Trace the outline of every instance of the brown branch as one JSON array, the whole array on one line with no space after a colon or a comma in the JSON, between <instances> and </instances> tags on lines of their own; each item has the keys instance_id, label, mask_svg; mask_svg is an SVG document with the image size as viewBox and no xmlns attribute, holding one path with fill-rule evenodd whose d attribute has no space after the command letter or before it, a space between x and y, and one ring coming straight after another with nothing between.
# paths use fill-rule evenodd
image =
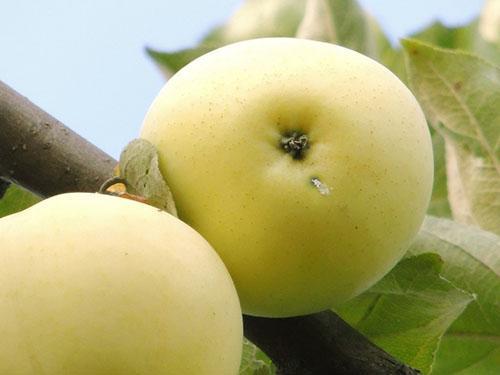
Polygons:
<instances>
[{"instance_id":1,"label":"brown branch","mask_svg":"<svg viewBox=\"0 0 500 375\"><path fill-rule=\"evenodd\" d=\"M4 179L0 178L0 200L3 197L6 191L10 185L10 182Z\"/></svg>"},{"instance_id":2,"label":"brown branch","mask_svg":"<svg viewBox=\"0 0 500 375\"><path fill-rule=\"evenodd\" d=\"M0 81L0 176L17 183L42 196L49 196L64 192L77 191L95 191L96 187L112 175L112 170L116 162L108 155L72 131L57 120L36 106L28 100Z\"/></svg>"},{"instance_id":3,"label":"brown branch","mask_svg":"<svg viewBox=\"0 0 500 375\"><path fill-rule=\"evenodd\" d=\"M0 82L0 177L3 176L45 197L64 192L75 191L97 191L99 187L111 174L116 161L4 84ZM343 321L333 312L329 311L308 316L284 319L273 319L244 316L244 325L245 335L265 352L277 366L279 374L291 375L326 374L417 374L418 372L401 363L376 346Z\"/></svg>"},{"instance_id":4,"label":"brown branch","mask_svg":"<svg viewBox=\"0 0 500 375\"><path fill-rule=\"evenodd\" d=\"M262 350L269 355L278 369L278 374L289 375L348 374L398 374L403 375L418 374L419 372L400 362L376 346L331 311L327 311L303 317L273 319L244 316L244 324L245 336Z\"/></svg>"}]
</instances>

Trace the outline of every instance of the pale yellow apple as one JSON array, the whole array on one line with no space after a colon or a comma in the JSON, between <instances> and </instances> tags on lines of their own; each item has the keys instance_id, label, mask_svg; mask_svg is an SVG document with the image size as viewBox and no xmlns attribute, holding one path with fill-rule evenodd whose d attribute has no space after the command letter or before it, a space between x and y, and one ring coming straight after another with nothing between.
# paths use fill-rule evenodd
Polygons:
<instances>
[{"instance_id":1,"label":"pale yellow apple","mask_svg":"<svg viewBox=\"0 0 500 375\"><path fill-rule=\"evenodd\" d=\"M219 253L235 281L244 312L248 314L275 317L291 316L316 312L339 304L365 290L387 273L402 256L420 227L430 199L433 176L433 160L430 136L424 116L414 96L397 77L380 64L356 52L327 43L289 38L265 38L236 43L214 51L192 62L170 79L152 105L145 119L141 135L157 147L160 157L160 167L173 193L181 218L203 235Z\"/></svg>"},{"instance_id":2,"label":"pale yellow apple","mask_svg":"<svg viewBox=\"0 0 500 375\"><path fill-rule=\"evenodd\" d=\"M206 375L237 374L242 350L242 330L241 311L235 288L223 263L207 242L194 230L172 216L147 205L124 199L96 194L74 193L50 198L20 213L0 219L0 374L17 375L49 374L54 375L82 375L167 374Z\"/></svg>"}]
</instances>

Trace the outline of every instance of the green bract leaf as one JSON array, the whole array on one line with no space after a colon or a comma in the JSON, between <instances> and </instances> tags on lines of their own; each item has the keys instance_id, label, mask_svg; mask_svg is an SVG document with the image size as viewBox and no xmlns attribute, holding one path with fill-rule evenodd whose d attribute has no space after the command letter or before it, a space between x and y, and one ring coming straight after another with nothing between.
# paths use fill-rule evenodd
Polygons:
<instances>
[{"instance_id":1,"label":"green bract leaf","mask_svg":"<svg viewBox=\"0 0 500 375\"><path fill-rule=\"evenodd\" d=\"M500 69L475 56L463 52L440 49L414 40L404 40L403 44L406 53L409 76L412 88L424 110L429 121L445 137L449 199L453 215L458 221L478 225L486 229L500 233Z\"/></svg>"},{"instance_id":2,"label":"green bract leaf","mask_svg":"<svg viewBox=\"0 0 500 375\"><path fill-rule=\"evenodd\" d=\"M417 239L408 254L412 256L424 253L432 252L440 256L445 261L440 274L459 288L466 290L474 295L475 299L449 329L443 339L439 350L434 368L437 374L450 374L460 370L468 369L474 371L482 368L486 369L498 364L500 351L500 237L489 232L459 224L449 220L427 217ZM473 372L477 374L488 374L491 372Z\"/></svg>"},{"instance_id":3,"label":"green bract leaf","mask_svg":"<svg viewBox=\"0 0 500 375\"><path fill-rule=\"evenodd\" d=\"M34 194L14 184L10 184L7 188L3 195L0 198L0 217L1 217L23 210L35 204L41 200L41 198Z\"/></svg>"},{"instance_id":4,"label":"green bract leaf","mask_svg":"<svg viewBox=\"0 0 500 375\"><path fill-rule=\"evenodd\" d=\"M473 299L472 295L462 290L458 289L451 283L441 277L440 272L443 263L439 256L432 254L422 254L402 261L385 277L367 292L349 302L338 310L339 314L362 333L394 356L425 373L429 373L441 338L449 327Z\"/></svg>"},{"instance_id":5,"label":"green bract leaf","mask_svg":"<svg viewBox=\"0 0 500 375\"><path fill-rule=\"evenodd\" d=\"M155 147L148 141L141 139L135 139L129 143L120 155L120 176L126 180L127 184L127 192L144 197L148 203L177 216L177 213L172 194L160 171L158 161L158 156Z\"/></svg>"},{"instance_id":6,"label":"green bract leaf","mask_svg":"<svg viewBox=\"0 0 500 375\"><path fill-rule=\"evenodd\" d=\"M257 347L245 338L244 337L243 346L242 360L239 375L274 375L276 371L275 367L267 356Z\"/></svg>"}]
</instances>

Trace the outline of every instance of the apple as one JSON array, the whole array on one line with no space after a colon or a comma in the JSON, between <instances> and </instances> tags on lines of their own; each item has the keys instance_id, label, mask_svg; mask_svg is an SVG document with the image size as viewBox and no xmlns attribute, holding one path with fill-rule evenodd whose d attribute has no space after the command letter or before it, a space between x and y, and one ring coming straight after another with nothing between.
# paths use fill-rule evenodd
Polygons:
<instances>
[{"instance_id":1,"label":"apple","mask_svg":"<svg viewBox=\"0 0 500 375\"><path fill-rule=\"evenodd\" d=\"M234 285L225 266L213 249L198 233L176 218L151 206L125 199L97 194L73 193L55 196L19 213L0 219L0 338L0 374L102 375L119 374L238 374L242 348L242 327L241 310Z\"/></svg>"},{"instance_id":2,"label":"apple","mask_svg":"<svg viewBox=\"0 0 500 375\"><path fill-rule=\"evenodd\" d=\"M284 317L312 313L336 306L367 289L391 269L403 255L420 227L430 199L433 177L433 159L431 141L425 118L414 96L400 80L382 65L354 51L328 43L292 38L263 38L235 43L211 52L190 63L169 80L151 106L144 120L141 137L153 143L158 150L161 170L172 191L181 218L204 236L221 256L235 283L244 313L257 316Z\"/></svg>"}]
</instances>

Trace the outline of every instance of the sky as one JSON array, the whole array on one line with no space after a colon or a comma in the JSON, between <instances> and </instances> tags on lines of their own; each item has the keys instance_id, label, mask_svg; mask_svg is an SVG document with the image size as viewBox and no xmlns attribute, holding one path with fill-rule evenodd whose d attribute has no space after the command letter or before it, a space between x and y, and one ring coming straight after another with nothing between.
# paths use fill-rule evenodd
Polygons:
<instances>
[{"instance_id":1,"label":"sky","mask_svg":"<svg viewBox=\"0 0 500 375\"><path fill-rule=\"evenodd\" d=\"M241 5L242 0L145 0L137 1L103 0L0 0L0 79L78 133L117 159L120 151L129 141L138 136L142 120L150 104L164 83L164 78L144 52L144 46L171 51L192 46L213 27L224 22ZM400 38L418 30L436 19L454 27L467 22L479 14L483 0L431 0L409 1L387 0L359 0L362 6L376 18L394 43Z\"/></svg>"}]
</instances>

